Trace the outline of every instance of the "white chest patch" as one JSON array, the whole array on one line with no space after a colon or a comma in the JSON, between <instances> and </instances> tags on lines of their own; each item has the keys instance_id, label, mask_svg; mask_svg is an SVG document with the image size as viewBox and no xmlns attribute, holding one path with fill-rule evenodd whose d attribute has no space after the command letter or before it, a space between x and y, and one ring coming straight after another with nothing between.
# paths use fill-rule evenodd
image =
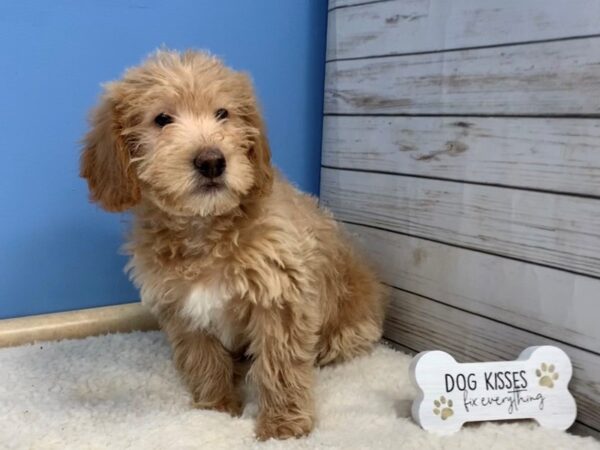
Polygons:
<instances>
[{"instance_id":1,"label":"white chest patch","mask_svg":"<svg viewBox=\"0 0 600 450\"><path fill-rule=\"evenodd\" d=\"M180 314L188 320L193 329L201 329L212 334L219 339L224 346L232 351L235 341L236 333L230 321L225 313L225 309L230 298L229 294L219 286L196 285L191 290L181 310Z\"/></svg>"}]
</instances>

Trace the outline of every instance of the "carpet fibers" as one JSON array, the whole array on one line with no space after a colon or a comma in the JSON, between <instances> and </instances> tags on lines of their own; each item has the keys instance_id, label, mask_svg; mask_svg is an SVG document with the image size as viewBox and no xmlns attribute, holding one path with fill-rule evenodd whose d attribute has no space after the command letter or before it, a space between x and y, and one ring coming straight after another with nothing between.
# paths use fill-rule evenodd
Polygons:
<instances>
[{"instance_id":1,"label":"carpet fibers","mask_svg":"<svg viewBox=\"0 0 600 450\"><path fill-rule=\"evenodd\" d=\"M261 444L253 439L253 425L257 410L255 401L250 400L241 418L235 419L224 414L191 409L189 396L179 380L170 360L170 349L161 332L138 332L77 340L37 344L0 350L0 448L19 449L252 449L464 449L579 449L600 449L600 444L591 438L581 438L560 432L545 430L529 422L469 426L449 437L441 437L426 433L414 424L409 417L410 402L415 394L406 374L411 357L382 346L371 355L341 366L322 369L318 373L316 391L318 419L316 430L307 438L282 442L270 441Z\"/></svg>"}]
</instances>

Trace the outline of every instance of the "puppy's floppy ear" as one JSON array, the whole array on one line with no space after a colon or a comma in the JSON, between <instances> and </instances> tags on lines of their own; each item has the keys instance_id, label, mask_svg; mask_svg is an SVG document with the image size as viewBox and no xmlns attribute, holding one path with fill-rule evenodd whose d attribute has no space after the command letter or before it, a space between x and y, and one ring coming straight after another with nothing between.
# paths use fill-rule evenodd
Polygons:
<instances>
[{"instance_id":1,"label":"puppy's floppy ear","mask_svg":"<svg viewBox=\"0 0 600 450\"><path fill-rule=\"evenodd\" d=\"M113 84L108 86L98 106L93 112L91 118L91 128L84 139L84 148L81 157L80 175L87 180L90 193L91 200L97 202L106 210L114 212L123 211L133 206L139 202L141 195L138 180L134 170L130 165L130 152L122 135L123 125L118 111L119 107L120 97L117 92L117 86Z\"/></svg>"},{"instance_id":2,"label":"puppy's floppy ear","mask_svg":"<svg viewBox=\"0 0 600 450\"><path fill-rule=\"evenodd\" d=\"M263 195L270 192L273 182L273 169L271 163L271 154L265 127L260 111L256 108L248 115L247 119L250 125L259 131L258 135L253 138L252 146L249 151L249 157L253 163L255 168L255 182L254 191L256 195Z\"/></svg>"},{"instance_id":3,"label":"puppy's floppy ear","mask_svg":"<svg viewBox=\"0 0 600 450\"><path fill-rule=\"evenodd\" d=\"M242 84L242 90L246 98L244 110L242 114L249 127L257 131L252 140L248 155L255 168L255 184L252 193L255 195L260 196L270 192L273 182L274 175L271 163L271 155L266 128L256 98L250 77L245 74L241 73L239 74Z\"/></svg>"}]
</instances>

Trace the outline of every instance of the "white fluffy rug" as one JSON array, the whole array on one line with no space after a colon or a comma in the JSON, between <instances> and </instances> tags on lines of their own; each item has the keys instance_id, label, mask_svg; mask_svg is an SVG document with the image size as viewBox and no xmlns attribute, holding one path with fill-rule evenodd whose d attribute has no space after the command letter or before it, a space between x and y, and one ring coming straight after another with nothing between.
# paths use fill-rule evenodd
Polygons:
<instances>
[{"instance_id":1,"label":"white fluffy rug","mask_svg":"<svg viewBox=\"0 0 600 450\"><path fill-rule=\"evenodd\" d=\"M258 443L252 438L256 404L248 404L241 419L235 419L223 414L191 409L187 392L179 381L170 360L170 351L162 333L148 332L40 344L0 350L0 448L69 449L246 449L250 448L271 449L442 449L600 449L600 445L591 438L581 438L558 432L544 430L531 423L471 426L450 437L438 437L424 432L408 418L410 402L414 394L406 372L411 357L382 346L372 355L342 366L320 370L317 387L318 426L309 438L291 441Z\"/></svg>"}]
</instances>

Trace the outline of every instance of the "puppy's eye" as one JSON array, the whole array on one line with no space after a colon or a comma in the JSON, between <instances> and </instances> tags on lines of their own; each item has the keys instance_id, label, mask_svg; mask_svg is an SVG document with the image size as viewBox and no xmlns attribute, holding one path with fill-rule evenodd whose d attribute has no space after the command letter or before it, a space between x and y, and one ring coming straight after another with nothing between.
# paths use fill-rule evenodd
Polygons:
<instances>
[{"instance_id":1,"label":"puppy's eye","mask_svg":"<svg viewBox=\"0 0 600 450\"><path fill-rule=\"evenodd\" d=\"M229 114L227 110L222 108L220 108L215 112L215 116L218 121L223 120L227 118L228 118Z\"/></svg>"},{"instance_id":2,"label":"puppy's eye","mask_svg":"<svg viewBox=\"0 0 600 450\"><path fill-rule=\"evenodd\" d=\"M174 121L173 117L170 116L164 113L160 113L160 114L156 116L154 120L155 124L162 128L167 125L173 122Z\"/></svg>"}]
</instances>

